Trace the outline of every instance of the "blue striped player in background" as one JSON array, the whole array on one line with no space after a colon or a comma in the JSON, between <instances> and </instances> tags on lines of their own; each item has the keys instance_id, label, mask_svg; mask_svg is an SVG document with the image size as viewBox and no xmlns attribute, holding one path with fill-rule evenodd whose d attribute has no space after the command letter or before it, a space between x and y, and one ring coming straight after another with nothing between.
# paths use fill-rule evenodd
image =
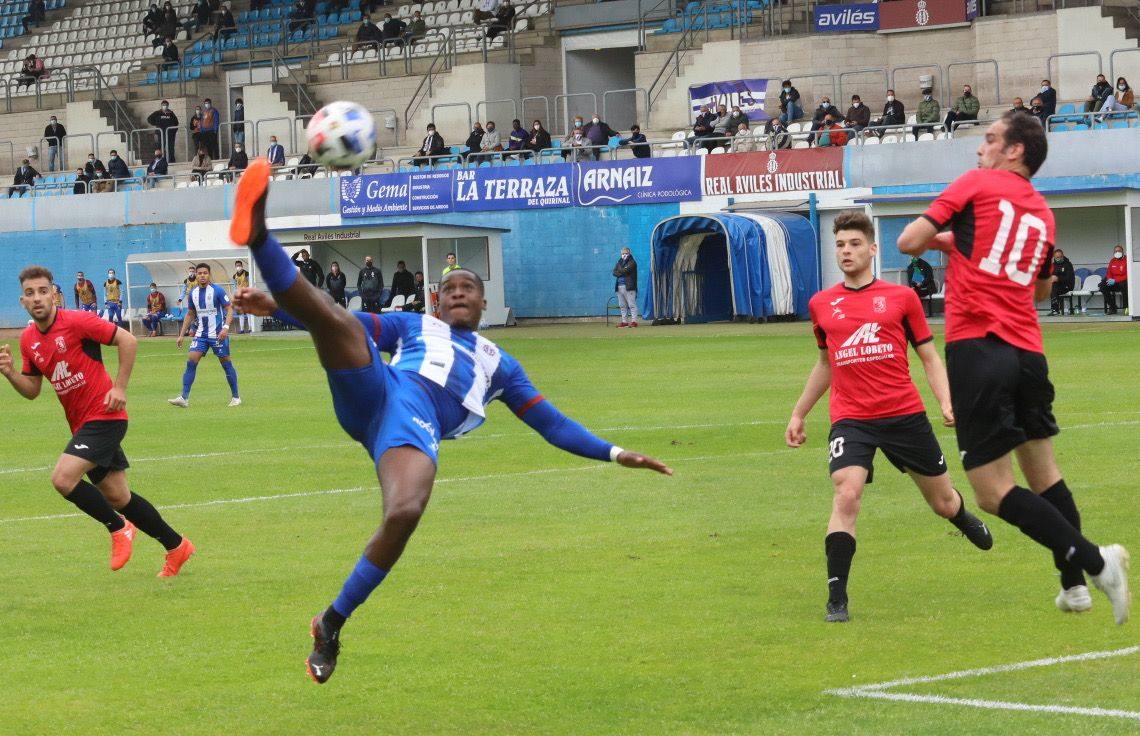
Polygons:
<instances>
[{"instance_id":1,"label":"blue striped player in background","mask_svg":"<svg viewBox=\"0 0 1140 736\"><path fill-rule=\"evenodd\" d=\"M241 405L239 394L236 370L230 358L229 328L233 318L233 306L229 297L221 286L211 282L211 268L206 262L196 265L196 284L186 291L186 311L177 339L177 346L181 348L192 323L197 320L183 378L182 394L167 401L171 404L181 408L187 408L191 388L195 379L198 362L211 349L219 359L233 396L227 406L234 407Z\"/></svg>"},{"instance_id":2,"label":"blue striped player in background","mask_svg":"<svg viewBox=\"0 0 1140 736\"><path fill-rule=\"evenodd\" d=\"M424 512L434 484L440 440L457 437L483 424L487 403L501 399L520 419L558 448L580 456L672 475L672 470L658 460L620 448L597 437L559 411L536 390L517 361L476 332L485 304L482 278L468 269L456 268L445 275L440 284L440 317L400 312L377 314L347 311L302 277L279 243L267 232L264 213L269 177L269 163L260 158L250 164L239 183L230 236L235 243L250 246L261 275L274 297L251 288L239 290L234 301L240 309L258 316L271 316L308 329L328 378L336 415L345 431L367 449L375 464L383 498L383 519L334 602L309 625L314 644L305 666L311 678L321 684L332 676L340 649L340 632L348 617L364 602L397 562ZM393 354L390 364L383 363L380 352Z\"/></svg>"}]
</instances>

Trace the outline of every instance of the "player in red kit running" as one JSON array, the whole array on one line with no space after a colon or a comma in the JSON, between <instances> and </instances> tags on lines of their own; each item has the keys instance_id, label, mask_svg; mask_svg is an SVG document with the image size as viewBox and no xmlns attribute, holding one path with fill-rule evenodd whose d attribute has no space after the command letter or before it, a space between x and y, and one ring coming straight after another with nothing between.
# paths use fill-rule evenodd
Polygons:
<instances>
[{"instance_id":1,"label":"player in red kit running","mask_svg":"<svg viewBox=\"0 0 1140 736\"><path fill-rule=\"evenodd\" d=\"M946 355L960 456L981 507L1020 529L1027 536L1052 551L1063 587L1055 602L1062 611L1086 611L1092 606L1083 572L1109 597L1117 624L1127 621L1131 603L1128 581L1129 553L1120 545L1097 546L1082 536L1080 513L1056 463L1050 438L1060 432L1051 409L1055 391L1050 381L1034 302L1050 296L1055 229L1052 211L1030 181L1048 154L1043 126L1028 114L1010 112L991 125L977 151L978 167L955 180L920 218L908 225L897 242L902 252L916 256L931 247L949 255L946 295ZM1030 489L1017 485L1010 455L1014 453Z\"/></svg>"},{"instance_id":2,"label":"player in red kit running","mask_svg":"<svg viewBox=\"0 0 1140 736\"><path fill-rule=\"evenodd\" d=\"M871 267L877 250L872 221L863 212L840 213L834 223L837 259L844 281L815 295L808 304L820 353L791 416L784 438L790 447L800 447L805 442L804 418L830 386L831 430L829 440L829 467L836 494L825 540L829 592L825 621L848 622L847 580L856 547L855 528L864 486L873 480L873 458L879 449L896 468L909 474L934 512L954 524L977 548L990 549L994 541L984 523L967 511L963 500L950 481L944 457L925 412L924 405L909 372L908 345L913 345L924 366L930 386L941 406L944 424L954 425L946 373L937 352L919 298L911 288L876 280Z\"/></svg>"},{"instance_id":3,"label":"player in red kit running","mask_svg":"<svg viewBox=\"0 0 1140 736\"><path fill-rule=\"evenodd\" d=\"M111 569L118 570L130 560L136 528L159 541L167 551L160 577L175 576L195 549L191 542L174 531L148 501L129 489L125 471L130 466L121 445L127 429L126 388L135 360L137 341L131 333L88 312L57 309L53 300L53 279L50 270L34 265L20 272L21 302L33 320L21 335L22 371L17 373L9 347L0 345L0 372L25 399L37 399L45 376L55 389L73 434L52 474L52 483L59 493L109 530L112 542ZM119 370L113 383L102 362L99 345L115 345L119 352Z\"/></svg>"}]
</instances>

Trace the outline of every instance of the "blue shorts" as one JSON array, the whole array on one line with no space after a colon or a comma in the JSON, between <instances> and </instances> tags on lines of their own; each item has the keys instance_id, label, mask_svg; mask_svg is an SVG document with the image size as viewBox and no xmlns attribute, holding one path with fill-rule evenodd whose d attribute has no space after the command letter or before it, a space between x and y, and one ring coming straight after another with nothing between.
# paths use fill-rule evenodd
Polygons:
<instances>
[{"instance_id":1,"label":"blue shorts","mask_svg":"<svg viewBox=\"0 0 1140 736\"><path fill-rule=\"evenodd\" d=\"M195 337L190 347L189 352L206 353L212 349L215 355L220 358L230 357L230 346L228 336L224 341L219 341L213 338Z\"/></svg>"},{"instance_id":2,"label":"blue shorts","mask_svg":"<svg viewBox=\"0 0 1140 736\"><path fill-rule=\"evenodd\" d=\"M81 311L90 312L99 312L97 303L92 303L90 304L83 304L79 307Z\"/></svg>"},{"instance_id":3,"label":"blue shorts","mask_svg":"<svg viewBox=\"0 0 1140 736\"><path fill-rule=\"evenodd\" d=\"M343 429L354 439L362 444L376 463L387 449L402 446L411 446L421 451L437 465L441 429L438 413L427 389L408 373L392 368L383 362L375 344L368 340L373 359L370 365L358 369L326 371L336 415Z\"/></svg>"}]
</instances>

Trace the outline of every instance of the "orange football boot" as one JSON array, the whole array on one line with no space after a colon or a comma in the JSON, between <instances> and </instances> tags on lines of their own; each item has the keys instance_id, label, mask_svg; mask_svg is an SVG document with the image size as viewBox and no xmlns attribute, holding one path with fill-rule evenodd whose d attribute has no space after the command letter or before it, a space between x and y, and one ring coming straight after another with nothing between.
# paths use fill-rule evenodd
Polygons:
<instances>
[{"instance_id":1,"label":"orange football boot","mask_svg":"<svg viewBox=\"0 0 1140 736\"><path fill-rule=\"evenodd\" d=\"M110 566L113 571L117 571L126 565L132 556L133 546L133 540L137 532L136 527L129 520L125 520L125 527L111 534L112 548Z\"/></svg>"},{"instance_id":2,"label":"orange football boot","mask_svg":"<svg viewBox=\"0 0 1140 736\"><path fill-rule=\"evenodd\" d=\"M196 551L195 547L188 538L184 537L181 543L177 548L166 553L164 566L156 577L172 577L177 575L184 564Z\"/></svg>"},{"instance_id":3,"label":"orange football boot","mask_svg":"<svg viewBox=\"0 0 1140 736\"><path fill-rule=\"evenodd\" d=\"M250 163L243 173L238 183L230 229L230 240L237 245L250 245L259 238L265 230L264 209L266 196L269 184L271 168L266 158L260 157Z\"/></svg>"}]
</instances>

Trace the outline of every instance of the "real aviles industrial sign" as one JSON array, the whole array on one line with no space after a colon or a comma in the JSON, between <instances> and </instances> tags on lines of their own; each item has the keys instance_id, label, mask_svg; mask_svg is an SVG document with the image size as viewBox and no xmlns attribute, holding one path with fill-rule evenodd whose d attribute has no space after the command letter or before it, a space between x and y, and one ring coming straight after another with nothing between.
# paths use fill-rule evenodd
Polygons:
<instances>
[{"instance_id":1,"label":"real aviles industrial sign","mask_svg":"<svg viewBox=\"0 0 1140 736\"><path fill-rule=\"evenodd\" d=\"M874 3L861 3L859 4L829 5L817 5L814 12L815 22L815 31L820 32L835 32L874 31L879 29L879 20L878 5Z\"/></svg>"},{"instance_id":2,"label":"real aviles industrial sign","mask_svg":"<svg viewBox=\"0 0 1140 736\"><path fill-rule=\"evenodd\" d=\"M604 206L696 201L707 195L839 188L844 186L841 149L807 149L792 151L678 157L578 163L560 163L522 166L508 165L468 169L413 171L340 178L340 213L345 218L590 206Z\"/></svg>"}]
</instances>

